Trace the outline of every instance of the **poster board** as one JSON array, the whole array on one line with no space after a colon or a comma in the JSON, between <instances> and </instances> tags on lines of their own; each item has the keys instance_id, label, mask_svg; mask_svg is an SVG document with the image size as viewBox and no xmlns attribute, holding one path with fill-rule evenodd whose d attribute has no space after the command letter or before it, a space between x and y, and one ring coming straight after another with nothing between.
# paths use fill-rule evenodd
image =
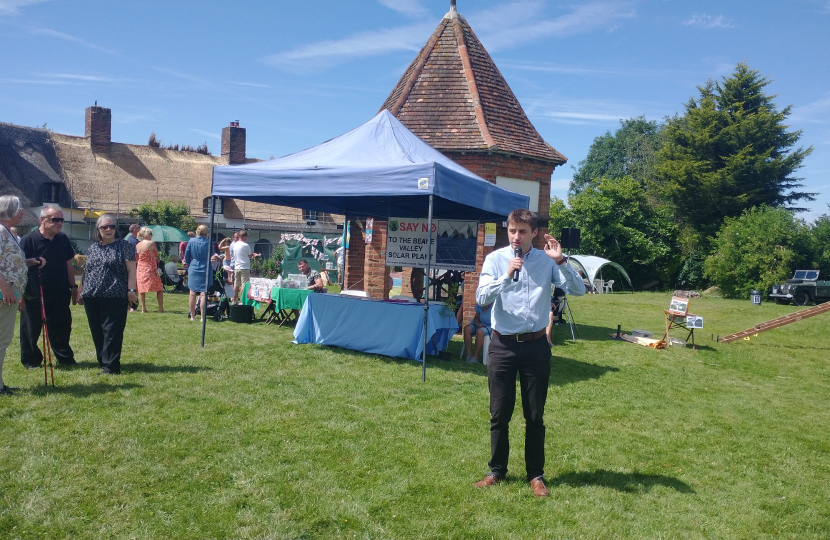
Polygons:
<instances>
[{"instance_id":1,"label":"poster board","mask_svg":"<svg viewBox=\"0 0 830 540\"><path fill-rule=\"evenodd\" d=\"M474 221L440 220L433 220L431 232L428 228L428 220L422 219L392 217L389 221L386 250L386 265L420 268L427 268L428 257L432 268L461 271L475 271L475 264L478 222Z\"/></svg>"},{"instance_id":2,"label":"poster board","mask_svg":"<svg viewBox=\"0 0 830 540\"><path fill-rule=\"evenodd\" d=\"M673 296L669 307L668 312L673 315L678 315L685 316L688 311L689 298Z\"/></svg>"},{"instance_id":3,"label":"poster board","mask_svg":"<svg viewBox=\"0 0 830 540\"><path fill-rule=\"evenodd\" d=\"M694 315L686 315L686 328L691 330L692 329L703 329L703 317Z\"/></svg>"},{"instance_id":4,"label":"poster board","mask_svg":"<svg viewBox=\"0 0 830 540\"><path fill-rule=\"evenodd\" d=\"M260 302L267 302L271 300L271 289L277 286L277 280L264 278L250 278L250 282L247 297L250 299Z\"/></svg>"},{"instance_id":5,"label":"poster board","mask_svg":"<svg viewBox=\"0 0 830 540\"><path fill-rule=\"evenodd\" d=\"M490 247L495 246L496 242L496 223L485 223L485 232L484 247Z\"/></svg>"}]
</instances>

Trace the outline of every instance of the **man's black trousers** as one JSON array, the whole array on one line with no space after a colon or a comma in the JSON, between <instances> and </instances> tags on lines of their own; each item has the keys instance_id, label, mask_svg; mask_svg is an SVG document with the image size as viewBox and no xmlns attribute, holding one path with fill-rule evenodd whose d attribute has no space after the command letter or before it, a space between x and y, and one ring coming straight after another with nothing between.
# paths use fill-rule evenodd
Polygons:
<instances>
[{"instance_id":1,"label":"man's black trousers","mask_svg":"<svg viewBox=\"0 0 830 540\"><path fill-rule=\"evenodd\" d=\"M530 341L520 342L500 337L494 333L490 342L488 367L488 382L490 394L491 434L491 457L489 464L491 472L502 479L506 475L509 455L509 424L514 410L516 398L516 377L518 373L524 415L526 423L525 448L525 461L528 480L543 475L545 459L545 428L543 419L551 368L550 363L551 351L545 336Z\"/></svg>"},{"instance_id":2,"label":"man's black trousers","mask_svg":"<svg viewBox=\"0 0 830 540\"><path fill-rule=\"evenodd\" d=\"M120 361L124 332L126 324L128 303L126 298L84 298L84 305L87 316L92 337L95 347L98 362L104 373L121 373Z\"/></svg>"},{"instance_id":3,"label":"man's black trousers","mask_svg":"<svg viewBox=\"0 0 830 540\"><path fill-rule=\"evenodd\" d=\"M75 364L74 354L70 344L70 337L72 325L72 318L70 308L71 293L68 288L66 294L45 295L45 310L49 341L57 364ZM20 328L21 361L24 366L31 367L38 367L42 364L44 351L40 351L39 344L41 336L42 323L41 308L41 297L36 297L25 301L25 310L21 313Z\"/></svg>"}]
</instances>

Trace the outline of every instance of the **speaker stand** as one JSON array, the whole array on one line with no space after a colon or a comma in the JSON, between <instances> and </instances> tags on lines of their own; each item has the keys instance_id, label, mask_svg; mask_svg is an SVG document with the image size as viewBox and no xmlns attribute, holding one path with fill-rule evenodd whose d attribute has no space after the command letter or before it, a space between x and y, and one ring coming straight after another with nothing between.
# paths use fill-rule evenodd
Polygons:
<instances>
[{"instance_id":1,"label":"speaker stand","mask_svg":"<svg viewBox=\"0 0 830 540\"><path fill-rule=\"evenodd\" d=\"M562 313L567 316L567 318L571 333L572 337L572 341L576 342L576 336L578 336L578 330L575 323L569 304L567 296L563 298L563 309Z\"/></svg>"}]
</instances>

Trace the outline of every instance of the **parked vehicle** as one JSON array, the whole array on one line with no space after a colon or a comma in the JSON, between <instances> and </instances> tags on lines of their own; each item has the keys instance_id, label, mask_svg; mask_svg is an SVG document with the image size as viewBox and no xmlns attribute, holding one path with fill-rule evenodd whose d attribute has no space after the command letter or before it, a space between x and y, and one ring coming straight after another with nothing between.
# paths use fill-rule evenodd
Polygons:
<instances>
[{"instance_id":1,"label":"parked vehicle","mask_svg":"<svg viewBox=\"0 0 830 540\"><path fill-rule=\"evenodd\" d=\"M769 295L778 304L788 304L791 302L796 305L803 306L812 302L821 303L830 300L830 281L819 279L820 270L797 270L792 279L787 280L784 284L773 286Z\"/></svg>"}]
</instances>

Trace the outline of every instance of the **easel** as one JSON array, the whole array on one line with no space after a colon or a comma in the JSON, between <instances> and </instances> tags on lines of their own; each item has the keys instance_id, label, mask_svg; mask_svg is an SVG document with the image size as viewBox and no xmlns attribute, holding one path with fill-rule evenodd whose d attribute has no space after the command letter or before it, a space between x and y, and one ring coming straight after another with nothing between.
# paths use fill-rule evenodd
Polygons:
<instances>
[{"instance_id":1,"label":"easel","mask_svg":"<svg viewBox=\"0 0 830 540\"><path fill-rule=\"evenodd\" d=\"M667 342L670 330L676 328L681 328L689 331L686 339L687 343L691 337L693 350L696 350L694 339L694 327L689 328L687 324L687 317L697 317L688 313L689 298L675 297L672 297L672 299L669 309L664 310L665 320L665 332L662 341Z\"/></svg>"}]
</instances>

